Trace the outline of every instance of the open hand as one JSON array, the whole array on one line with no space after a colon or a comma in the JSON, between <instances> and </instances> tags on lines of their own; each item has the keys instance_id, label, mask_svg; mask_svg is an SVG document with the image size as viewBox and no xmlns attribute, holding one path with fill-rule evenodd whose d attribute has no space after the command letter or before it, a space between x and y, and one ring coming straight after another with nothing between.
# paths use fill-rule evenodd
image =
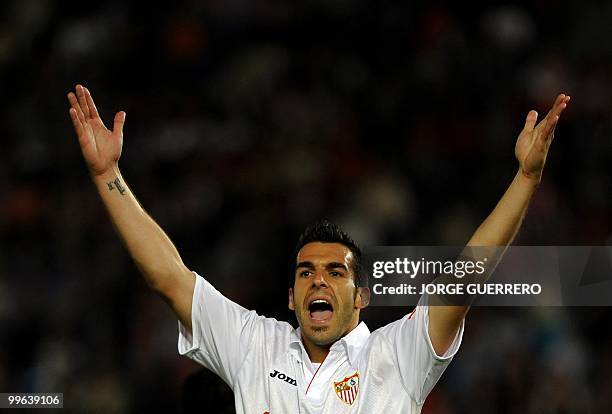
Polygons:
<instances>
[{"instance_id":1,"label":"open hand","mask_svg":"<svg viewBox=\"0 0 612 414\"><path fill-rule=\"evenodd\" d=\"M520 171L527 177L539 181L541 177L542 172L550 145L554 137L554 131L561 114L568 104L570 100L570 96L561 93L556 99L552 107L544 119L543 119L536 125L538 115L536 111L532 110L528 113L524 128L519 135L515 149L515 154L520 166Z\"/></svg>"},{"instance_id":2,"label":"open hand","mask_svg":"<svg viewBox=\"0 0 612 414\"><path fill-rule=\"evenodd\" d=\"M121 111L116 114L112 131L106 128L99 115L89 90L81 85L76 85L76 93L70 92L67 96L71 106L69 111L79 142L85 160L92 176L102 175L116 166L121 155L123 139L123 127L127 113Z\"/></svg>"}]
</instances>

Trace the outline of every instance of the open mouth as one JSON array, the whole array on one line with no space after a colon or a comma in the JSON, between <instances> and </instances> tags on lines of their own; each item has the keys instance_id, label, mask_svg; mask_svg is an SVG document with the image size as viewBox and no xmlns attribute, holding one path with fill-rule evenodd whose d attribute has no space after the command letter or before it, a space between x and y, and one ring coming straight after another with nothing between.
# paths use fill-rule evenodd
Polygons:
<instances>
[{"instance_id":1,"label":"open mouth","mask_svg":"<svg viewBox=\"0 0 612 414\"><path fill-rule=\"evenodd\" d=\"M328 322L332 318L333 314L333 307L329 301L325 299L314 299L309 303L308 310L309 317L312 323L316 324L320 324Z\"/></svg>"}]
</instances>

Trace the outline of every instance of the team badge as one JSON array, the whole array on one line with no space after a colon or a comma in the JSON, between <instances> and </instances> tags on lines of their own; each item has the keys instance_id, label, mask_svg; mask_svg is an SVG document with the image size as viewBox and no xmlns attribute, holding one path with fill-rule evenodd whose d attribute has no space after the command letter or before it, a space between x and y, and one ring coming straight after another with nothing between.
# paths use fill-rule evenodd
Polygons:
<instances>
[{"instance_id":1,"label":"team badge","mask_svg":"<svg viewBox=\"0 0 612 414\"><path fill-rule=\"evenodd\" d=\"M334 389L338 397L345 403L351 405L355 400L358 394L359 388L359 374L357 371L356 373L343 379L342 381L338 382L334 382Z\"/></svg>"}]
</instances>

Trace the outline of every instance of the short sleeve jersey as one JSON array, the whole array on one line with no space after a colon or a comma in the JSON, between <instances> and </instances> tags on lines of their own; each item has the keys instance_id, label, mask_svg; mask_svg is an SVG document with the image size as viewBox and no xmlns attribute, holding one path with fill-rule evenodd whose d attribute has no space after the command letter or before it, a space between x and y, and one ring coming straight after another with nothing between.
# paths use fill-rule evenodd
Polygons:
<instances>
[{"instance_id":1,"label":"short sleeve jersey","mask_svg":"<svg viewBox=\"0 0 612 414\"><path fill-rule=\"evenodd\" d=\"M300 339L300 332L289 324L261 316L227 299L202 277L196 275L192 309L192 333L179 323L178 349L181 355L185 355L217 374L231 387L234 393L236 412L253 414L302 413L309 414L332 413L419 413L426 398L459 348L463 332L463 323L447 352L440 356L435 353L428 334L428 306L417 306L413 312L371 333L363 322L331 346L329 354L321 364L312 364Z\"/></svg>"}]
</instances>

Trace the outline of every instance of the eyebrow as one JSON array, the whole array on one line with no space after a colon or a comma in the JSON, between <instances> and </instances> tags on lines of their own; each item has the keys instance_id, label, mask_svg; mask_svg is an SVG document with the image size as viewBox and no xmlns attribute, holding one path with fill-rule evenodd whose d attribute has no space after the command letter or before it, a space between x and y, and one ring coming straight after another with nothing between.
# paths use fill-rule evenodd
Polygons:
<instances>
[{"instance_id":1,"label":"eyebrow","mask_svg":"<svg viewBox=\"0 0 612 414\"><path fill-rule=\"evenodd\" d=\"M331 262L327 264L326 264L325 268L329 270L331 269L335 269L340 268L346 271L348 271L348 270L347 266L343 263L337 262ZM304 262L299 262L296 267L296 269L301 268L303 268L314 269L315 267L313 263L309 261L302 261Z\"/></svg>"},{"instance_id":2,"label":"eyebrow","mask_svg":"<svg viewBox=\"0 0 612 414\"><path fill-rule=\"evenodd\" d=\"M343 270L348 271L348 270L347 266L343 263L335 262L331 262L326 265L326 269L331 269L342 268Z\"/></svg>"},{"instance_id":3,"label":"eyebrow","mask_svg":"<svg viewBox=\"0 0 612 414\"><path fill-rule=\"evenodd\" d=\"M309 261L302 261L304 262L299 262L296 267L296 269L301 268L305 268L314 269L314 267L315 267L313 263Z\"/></svg>"}]
</instances>

